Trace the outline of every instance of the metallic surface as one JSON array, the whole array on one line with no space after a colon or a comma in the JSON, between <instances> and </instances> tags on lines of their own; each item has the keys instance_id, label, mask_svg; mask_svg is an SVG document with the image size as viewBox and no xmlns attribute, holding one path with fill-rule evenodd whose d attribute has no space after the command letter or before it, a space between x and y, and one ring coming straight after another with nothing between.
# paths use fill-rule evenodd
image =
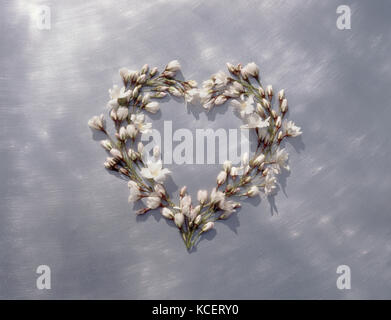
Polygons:
<instances>
[{"instance_id":1,"label":"metallic surface","mask_svg":"<svg viewBox=\"0 0 391 320\"><path fill-rule=\"evenodd\" d=\"M16 0L2 2L0 13L1 34L0 73L0 298L64 299L111 298L149 299L290 298L391 298L391 221L389 204L391 151L389 123L391 114L390 3L386 1L343 1L352 9L352 29L341 31L336 26L338 1L122 1L38 1ZM263 80L277 88L285 88L291 110L289 115L304 131L302 138L289 144L291 174L282 179L283 188L273 200L249 201L230 221L218 224L217 230L209 233L194 252L187 253L175 229L156 214L137 218L127 202L128 191L125 182L105 172L103 167L104 153L87 125L87 119L102 112L108 99L107 89L119 81L118 72L119 67L139 68L145 63L162 68L171 59L179 59L185 77L200 82L225 66L225 62L258 62ZM153 118L158 128L163 120L172 119L178 128L235 127L238 120L229 112L218 111L208 117L196 107L187 113L184 104L168 99L160 116ZM218 166L172 166L173 180L169 183L172 191L186 183L194 195L199 187L213 186ZM52 290L37 290L35 269L42 264L51 266ZM39 30L34 19L37 5L48 5L51 11L51 30ZM352 268L351 290L338 290L336 268L344 264Z\"/></svg>"}]
</instances>

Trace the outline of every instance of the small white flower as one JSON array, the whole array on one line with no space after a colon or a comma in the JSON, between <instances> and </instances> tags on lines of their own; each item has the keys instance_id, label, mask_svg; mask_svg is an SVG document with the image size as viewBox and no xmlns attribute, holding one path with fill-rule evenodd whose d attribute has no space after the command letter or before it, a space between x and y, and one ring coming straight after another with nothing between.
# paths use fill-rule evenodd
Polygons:
<instances>
[{"instance_id":1,"label":"small white flower","mask_svg":"<svg viewBox=\"0 0 391 320\"><path fill-rule=\"evenodd\" d=\"M199 190L197 194L197 198L198 200L201 204L205 204L208 198L208 194L207 190Z\"/></svg>"},{"instance_id":2,"label":"small white flower","mask_svg":"<svg viewBox=\"0 0 391 320\"><path fill-rule=\"evenodd\" d=\"M141 169L141 175L146 178L148 179L152 179L157 182L161 183L165 180L167 175L171 173L167 168L162 169L162 162L163 161L160 160L156 161L150 161L146 163L147 167Z\"/></svg>"},{"instance_id":3,"label":"small white flower","mask_svg":"<svg viewBox=\"0 0 391 320\"><path fill-rule=\"evenodd\" d=\"M213 229L214 225L214 222L210 221L205 224L203 226L201 230L202 232L206 232L212 229Z\"/></svg>"},{"instance_id":4,"label":"small white flower","mask_svg":"<svg viewBox=\"0 0 391 320\"><path fill-rule=\"evenodd\" d=\"M181 228L184 222L184 215L181 213L176 213L174 217L174 221L177 227L180 228Z\"/></svg>"},{"instance_id":5,"label":"small white flower","mask_svg":"<svg viewBox=\"0 0 391 320\"><path fill-rule=\"evenodd\" d=\"M156 113L159 109L160 107L158 102L154 101L153 102L149 102L149 103L145 105L145 110L151 113Z\"/></svg>"},{"instance_id":6,"label":"small white flower","mask_svg":"<svg viewBox=\"0 0 391 320\"><path fill-rule=\"evenodd\" d=\"M260 128L264 128L269 126L269 121L270 117L264 120L257 114L255 113L252 114L246 117L245 121L247 122L246 124L241 126L241 128L245 129Z\"/></svg>"},{"instance_id":7,"label":"small white flower","mask_svg":"<svg viewBox=\"0 0 391 320\"><path fill-rule=\"evenodd\" d=\"M130 194L128 199L129 203L132 203L139 200L141 198L141 194L140 189L137 183L133 181L129 181L128 184L128 186L130 190Z\"/></svg>"},{"instance_id":8,"label":"small white flower","mask_svg":"<svg viewBox=\"0 0 391 320\"><path fill-rule=\"evenodd\" d=\"M165 69L170 72L176 72L180 70L181 66L179 62L177 61L179 60L172 60L174 61L170 61L167 65Z\"/></svg>"},{"instance_id":9,"label":"small white flower","mask_svg":"<svg viewBox=\"0 0 391 320\"><path fill-rule=\"evenodd\" d=\"M290 121L284 120L283 125L282 127L284 132L289 136L296 137L302 134L301 129L301 128L295 125L293 121Z\"/></svg>"},{"instance_id":10,"label":"small white flower","mask_svg":"<svg viewBox=\"0 0 391 320\"><path fill-rule=\"evenodd\" d=\"M236 210L235 209L240 206L240 204L236 202L232 201L226 201L221 205L220 206L220 210L221 208L224 212L220 217L220 219L226 219L232 215L232 213L236 212Z\"/></svg>"},{"instance_id":11,"label":"small white flower","mask_svg":"<svg viewBox=\"0 0 391 320\"><path fill-rule=\"evenodd\" d=\"M95 116L91 118L88 122L88 126L91 128L98 130L103 130L105 126L104 115L102 114L99 116Z\"/></svg>"},{"instance_id":12,"label":"small white flower","mask_svg":"<svg viewBox=\"0 0 391 320\"><path fill-rule=\"evenodd\" d=\"M241 70L241 74L244 79L247 79L249 75L250 76L257 78L259 75L259 69L257 65L253 62L252 62L250 63L249 63L244 67Z\"/></svg>"},{"instance_id":13,"label":"small white flower","mask_svg":"<svg viewBox=\"0 0 391 320\"><path fill-rule=\"evenodd\" d=\"M145 121L145 117L143 113L138 113L140 114L132 114L131 116L131 120L133 123L136 129L142 133L148 133L150 132L152 127L152 123L146 123Z\"/></svg>"},{"instance_id":14,"label":"small white flower","mask_svg":"<svg viewBox=\"0 0 391 320\"><path fill-rule=\"evenodd\" d=\"M160 157L160 147L156 145L155 147L154 145L153 151L153 155L156 160L158 160Z\"/></svg>"},{"instance_id":15,"label":"small white flower","mask_svg":"<svg viewBox=\"0 0 391 320\"><path fill-rule=\"evenodd\" d=\"M239 113L242 118L246 117L248 115L252 114L254 110L254 97L255 96L251 95L246 99L247 98L243 95L241 95L240 100L241 101L236 100L232 100L232 104L233 106Z\"/></svg>"},{"instance_id":16,"label":"small white flower","mask_svg":"<svg viewBox=\"0 0 391 320\"><path fill-rule=\"evenodd\" d=\"M122 121L126 119L128 115L128 108L126 107L119 107L117 111L117 119L121 121Z\"/></svg>"},{"instance_id":17,"label":"small white flower","mask_svg":"<svg viewBox=\"0 0 391 320\"><path fill-rule=\"evenodd\" d=\"M285 149L277 149L277 150L274 154L272 161L276 163L272 166L276 169L279 170L279 168L283 168L288 171L290 170L289 166L287 163L289 156Z\"/></svg>"},{"instance_id":18,"label":"small white flower","mask_svg":"<svg viewBox=\"0 0 391 320\"><path fill-rule=\"evenodd\" d=\"M159 207L161 203L161 198L155 193L151 193L150 196L147 197L143 199L144 202L147 208L151 209L155 209Z\"/></svg>"},{"instance_id":19,"label":"small white flower","mask_svg":"<svg viewBox=\"0 0 391 320\"><path fill-rule=\"evenodd\" d=\"M232 167L230 171L230 175L234 178L238 176L239 174L239 172L240 168L236 167Z\"/></svg>"},{"instance_id":20,"label":"small white flower","mask_svg":"<svg viewBox=\"0 0 391 320\"><path fill-rule=\"evenodd\" d=\"M114 85L112 89L109 89L109 92L111 100L108 103L108 105L116 110L118 108L119 104L120 103L124 103L128 102L130 97L131 97L132 93L129 89L127 91L125 87L120 88L116 85Z\"/></svg>"}]
</instances>

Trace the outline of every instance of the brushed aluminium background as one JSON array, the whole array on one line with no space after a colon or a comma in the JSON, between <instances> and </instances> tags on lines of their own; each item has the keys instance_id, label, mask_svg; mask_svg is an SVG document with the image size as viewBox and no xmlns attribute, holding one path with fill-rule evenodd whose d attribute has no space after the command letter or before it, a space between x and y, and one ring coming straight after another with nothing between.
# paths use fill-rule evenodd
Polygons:
<instances>
[{"instance_id":1,"label":"brushed aluminium background","mask_svg":"<svg viewBox=\"0 0 391 320\"><path fill-rule=\"evenodd\" d=\"M17 0L2 2L0 12L1 35L0 73L0 298L66 299L109 298L151 299L284 298L391 298L390 163L391 159L389 119L391 115L390 3L385 1L228 1L38 1ZM282 179L284 189L271 201L252 201L245 204L237 217L221 224L200 243L196 251L187 253L174 228L156 214L137 219L127 201L128 191L125 182L105 172L102 165L104 153L86 123L90 117L103 111L108 98L107 89L119 81L118 67L140 68L144 63L161 67L173 58L181 61L185 78L200 82L225 66L225 62L258 62L264 82L273 84L276 89L285 88L291 109L290 115L304 130L302 138L288 145L292 173ZM162 120L172 119L176 128L237 127L237 119L224 107L208 117L196 107L188 113L182 104L169 99L164 105L162 114L154 117L156 127L161 128ZM174 173L170 186L172 190L186 184L194 195L197 188L213 185L218 166L172 166ZM352 30L339 31L336 27L336 7L341 4L349 4L352 11ZM336 287L336 268L343 263L349 265L352 272L352 290L339 291ZM37 265L48 264L52 271L52 289L39 291L35 287ZM51 8L51 30L37 30L33 14L40 3Z\"/></svg>"}]
</instances>

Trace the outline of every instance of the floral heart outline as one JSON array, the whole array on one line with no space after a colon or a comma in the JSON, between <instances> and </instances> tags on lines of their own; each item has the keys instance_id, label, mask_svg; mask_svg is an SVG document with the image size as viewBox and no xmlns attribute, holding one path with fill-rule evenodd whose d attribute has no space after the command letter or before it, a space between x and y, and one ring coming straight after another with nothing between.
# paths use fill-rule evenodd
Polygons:
<instances>
[{"instance_id":1,"label":"floral heart outline","mask_svg":"<svg viewBox=\"0 0 391 320\"><path fill-rule=\"evenodd\" d=\"M136 212L144 215L151 210L160 208L162 216L173 221L178 229L188 251L197 244L201 236L214 227L216 221L229 218L240 205L240 199L257 196L263 193L268 196L276 190L277 180L276 176L283 170L290 170L287 163L288 153L280 147L281 142L286 138L302 135L301 129L292 122L287 120L288 103L283 89L278 92L276 99L271 84L264 88L260 80L258 66L253 62L244 66L227 63L229 74L220 71L204 82L200 90L194 80L182 81L175 76L180 69L180 64L176 59L166 65L163 72L159 73L157 67L151 69L145 64L140 71L132 71L122 67L119 71L124 87L114 86L110 89L109 115L114 124L115 132L113 137L107 132L104 114L92 117L88 122L90 128L103 132L108 137L100 142L103 148L111 154L104 163L106 169L115 171L129 179L128 186L130 190L129 202L142 201L146 206ZM246 122L240 127L255 131L258 141L256 150L251 159L247 153L243 155L240 167L234 167L230 161L224 162L223 167L217 176L216 185L209 194L207 190L199 190L197 194L197 205L194 206L185 186L180 189L179 202L175 203L165 189L164 180L171 172L162 165L159 146L154 147L152 160L146 156L142 142L135 143L140 133L147 133L152 127L152 123L146 123L143 111L154 113L159 111L159 104L156 100L169 95L184 98L185 103L192 103L199 100L207 111L230 101L236 113ZM277 103L277 108L272 107ZM239 199L235 201L229 198Z\"/></svg>"}]
</instances>

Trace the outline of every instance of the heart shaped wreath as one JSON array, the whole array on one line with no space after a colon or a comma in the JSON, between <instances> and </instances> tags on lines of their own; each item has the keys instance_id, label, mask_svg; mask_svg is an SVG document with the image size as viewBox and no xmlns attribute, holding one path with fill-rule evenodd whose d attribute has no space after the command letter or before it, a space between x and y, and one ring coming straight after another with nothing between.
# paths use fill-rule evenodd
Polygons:
<instances>
[{"instance_id":1,"label":"heart shaped wreath","mask_svg":"<svg viewBox=\"0 0 391 320\"><path fill-rule=\"evenodd\" d=\"M283 90L279 91L276 98L272 86L263 87L260 80L258 67L254 62L244 66L227 63L229 75L221 71L204 81L201 89L197 89L197 84L194 80L182 81L175 77L180 68L179 62L175 60L168 63L163 72L159 73L157 68L149 69L148 65L144 65L140 71L131 71L125 68L120 69L119 73L123 81L123 87L114 86L109 90L110 98L108 103L110 117L114 123L115 133L112 137L107 131L103 114L94 117L87 122L90 128L103 132L108 137L100 143L111 155L103 164L107 169L116 171L127 178L130 191L129 202L143 201L145 208L139 210L136 214L144 214L154 209L161 208L161 214L175 223L188 250L196 244L202 234L213 228L215 221L228 218L240 205L238 199L253 197L263 194L267 196L275 192L277 181L276 176L283 170L289 170L288 161L288 152L279 146L285 138L298 136L302 133L300 128L291 121L286 120L288 103ZM163 98L168 94L183 98L187 104L199 100L207 111L228 101L245 123L240 127L255 130L258 140L258 146L251 159L247 153L243 155L240 166L234 167L230 161L226 161L217 176L217 185L209 194L207 190L199 190L197 194L197 204L193 205L192 200L185 187L181 188L179 196L179 203L174 202L167 192L163 183L170 171L162 166L159 146L154 146L152 158L147 156L142 142L136 142L138 135L150 131L153 124L146 122L143 110L155 114L159 109L159 103L155 99Z\"/></svg>"}]
</instances>

